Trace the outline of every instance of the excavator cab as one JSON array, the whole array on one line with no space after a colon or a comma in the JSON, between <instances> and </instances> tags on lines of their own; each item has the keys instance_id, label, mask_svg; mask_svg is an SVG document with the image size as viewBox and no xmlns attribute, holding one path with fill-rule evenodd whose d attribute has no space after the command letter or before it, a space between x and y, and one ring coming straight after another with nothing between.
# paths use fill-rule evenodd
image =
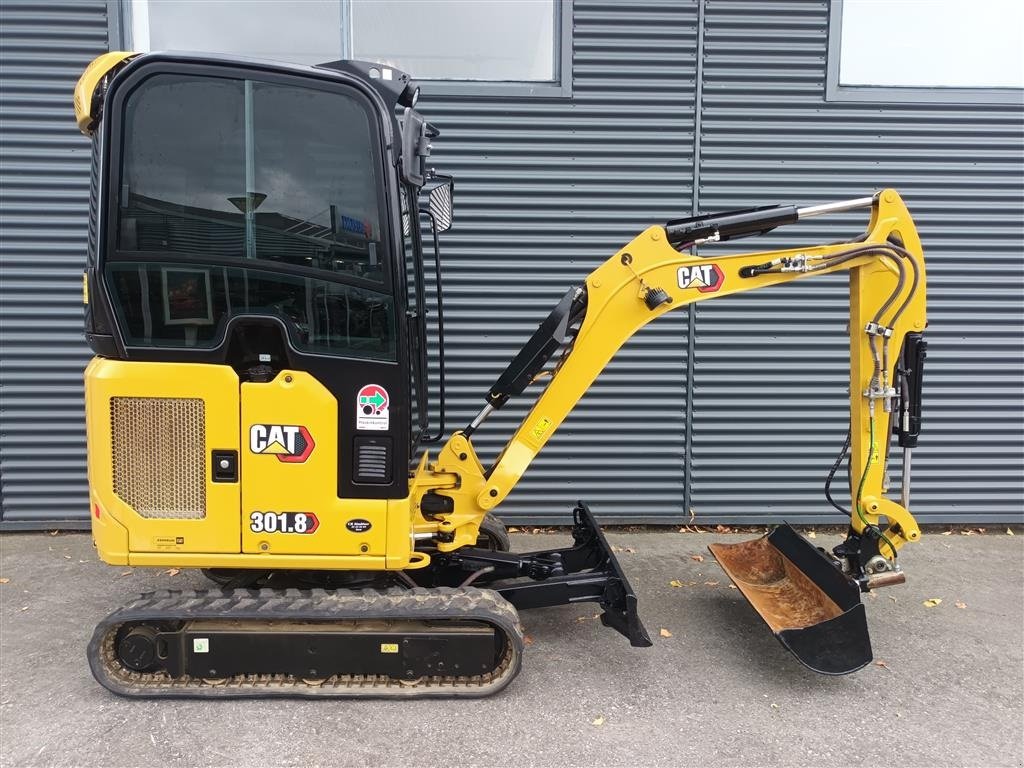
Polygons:
<instances>
[{"instance_id":1,"label":"excavator cab","mask_svg":"<svg viewBox=\"0 0 1024 768\"><path fill-rule=\"evenodd\" d=\"M128 552L258 552L270 549L251 513L293 509L297 500L285 490L297 480L320 490L304 503L322 508L333 499L384 500L408 496L410 458L428 435L427 321L421 219L440 231L451 225L451 179L432 176L425 163L435 131L414 111L418 91L405 73L380 65L343 61L312 67L292 67L203 55L113 53L97 60L80 82L81 125L94 134L93 217L87 271L86 337L98 359L87 379L94 401L111 403L113 425L100 418L90 423L94 445L112 444L114 494L94 481L100 510L129 502L124 515L145 517L128 532ZM321 537L309 533L284 551L356 555L370 551L384 556L384 509L368 509L364 516L381 536L353 532L321 513ZM168 514L192 520L188 536L168 536L163 529ZM257 490L237 479L260 472L273 487ZM166 434L152 435L153 421L169 424ZM194 404L187 407L176 395L190 390ZM174 474L153 475L153 467L162 463ZM432 187L429 204L420 206L423 188ZM170 440L178 444L176 460L167 452ZM97 471L111 459L96 456ZM220 475L203 470L212 461Z\"/></svg>"}]
</instances>

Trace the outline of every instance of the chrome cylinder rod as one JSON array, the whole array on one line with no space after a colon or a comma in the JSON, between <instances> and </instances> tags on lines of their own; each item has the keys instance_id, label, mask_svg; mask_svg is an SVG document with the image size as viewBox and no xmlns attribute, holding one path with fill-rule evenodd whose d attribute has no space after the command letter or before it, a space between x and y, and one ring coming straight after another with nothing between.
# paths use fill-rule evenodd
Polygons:
<instances>
[{"instance_id":1,"label":"chrome cylinder rod","mask_svg":"<svg viewBox=\"0 0 1024 768\"><path fill-rule=\"evenodd\" d=\"M464 431L464 435L468 438L472 434L495 409L490 403L487 403L476 416Z\"/></svg>"},{"instance_id":2,"label":"chrome cylinder rod","mask_svg":"<svg viewBox=\"0 0 1024 768\"><path fill-rule=\"evenodd\" d=\"M797 209L798 220L821 215L866 208L870 208L874 203L874 197L859 198L807 207Z\"/></svg>"},{"instance_id":3,"label":"chrome cylinder rod","mask_svg":"<svg viewBox=\"0 0 1024 768\"><path fill-rule=\"evenodd\" d=\"M901 499L901 504L904 509L909 509L911 481L911 469L912 449L908 447L904 447L902 453Z\"/></svg>"}]
</instances>

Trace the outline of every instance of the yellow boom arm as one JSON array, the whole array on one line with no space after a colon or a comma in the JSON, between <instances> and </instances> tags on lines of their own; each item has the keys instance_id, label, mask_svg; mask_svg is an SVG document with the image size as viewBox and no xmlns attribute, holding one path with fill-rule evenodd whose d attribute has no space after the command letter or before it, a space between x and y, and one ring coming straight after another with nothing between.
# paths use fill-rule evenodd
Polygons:
<instances>
[{"instance_id":1,"label":"yellow boom arm","mask_svg":"<svg viewBox=\"0 0 1024 768\"><path fill-rule=\"evenodd\" d=\"M551 375L549 383L490 471L484 471L465 432L453 434L432 466L425 457L413 479L414 509L427 491L453 498L452 512L417 518L416 531L441 533L439 548L444 552L475 543L482 518L510 493L529 465L624 342L645 325L665 313L689 304L844 270L850 271L850 475L853 493L852 527L859 533L870 527L878 531L886 519L880 553L891 558L903 543L919 539L920 529L906 507L884 497L883 484L896 391L896 363L906 334L925 329L925 269L920 240L906 207L896 191L888 190L858 202L873 209L867 233L854 242L707 258L688 255L670 244L666 227L652 225L586 277L586 311L575 340ZM855 207L836 205L807 210L811 215Z\"/></svg>"}]
</instances>

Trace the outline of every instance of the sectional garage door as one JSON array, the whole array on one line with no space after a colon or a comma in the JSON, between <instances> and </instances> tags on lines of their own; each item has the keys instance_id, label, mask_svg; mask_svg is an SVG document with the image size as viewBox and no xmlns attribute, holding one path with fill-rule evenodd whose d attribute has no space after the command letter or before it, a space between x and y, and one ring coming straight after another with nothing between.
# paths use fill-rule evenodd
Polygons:
<instances>
[{"instance_id":1,"label":"sectional garage door","mask_svg":"<svg viewBox=\"0 0 1024 768\"><path fill-rule=\"evenodd\" d=\"M1024 412L1021 297L1024 290L1024 192L1020 156L1024 138L1022 105L847 103L825 101L829 3L749 0L573 0L571 96L440 96L423 87L422 111L442 128L434 161L457 176L456 227L444 237L449 371L449 430L463 426L479 408L491 382L562 293L646 225L692 212L771 203L814 203L862 195L884 185L901 189L918 221L929 259L930 349L926 381L925 432L915 460L914 511L922 522L1021 522L1024 508ZM821 484L845 433L845 278L837 277L711 302L667 316L632 339L583 400L500 511L513 522L565 522L574 500L582 497L607 522L683 522L693 512L700 523L841 522L822 501ZM85 250L89 144L74 128L70 91L84 64L108 47L107 1L17 3L0 2L0 172L0 527L87 526L81 372L89 355L81 336L81 272ZM758 242L765 247L840 239L863 223L851 216L816 220ZM493 458L527 406L514 401L476 434L482 457ZM898 492L899 464L892 464L893 492Z\"/></svg>"},{"instance_id":2,"label":"sectional garage door","mask_svg":"<svg viewBox=\"0 0 1024 768\"><path fill-rule=\"evenodd\" d=\"M3 1L0 5L0 276L0 500L4 528L63 524L67 521L88 524L88 501L85 481L82 371L89 353L82 336L82 275L85 253L90 154L90 142L77 131L72 106L72 88L85 65L108 47L107 3L103 0L52 3Z\"/></svg>"}]
</instances>

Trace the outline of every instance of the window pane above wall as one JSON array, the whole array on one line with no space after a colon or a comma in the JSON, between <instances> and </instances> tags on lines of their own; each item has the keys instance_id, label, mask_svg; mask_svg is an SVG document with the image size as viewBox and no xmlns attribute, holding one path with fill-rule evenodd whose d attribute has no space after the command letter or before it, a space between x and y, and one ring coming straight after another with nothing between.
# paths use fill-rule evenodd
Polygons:
<instances>
[{"instance_id":1,"label":"window pane above wall","mask_svg":"<svg viewBox=\"0 0 1024 768\"><path fill-rule=\"evenodd\" d=\"M186 2L182 0L135 0L132 5L134 50L195 51L238 54L249 57L305 64L319 64L341 58L341 0L304 0L293 2L268 2L264 0L204 0L200 2Z\"/></svg>"},{"instance_id":2,"label":"window pane above wall","mask_svg":"<svg viewBox=\"0 0 1024 768\"><path fill-rule=\"evenodd\" d=\"M1024 3L1019 0L878 0L843 0L839 85L866 86L983 88L1024 88Z\"/></svg>"},{"instance_id":3,"label":"window pane above wall","mask_svg":"<svg viewBox=\"0 0 1024 768\"><path fill-rule=\"evenodd\" d=\"M558 79L556 47L556 0L352 0L352 49L354 58L391 64L418 79L474 80L523 82L532 81L549 82Z\"/></svg>"}]
</instances>

